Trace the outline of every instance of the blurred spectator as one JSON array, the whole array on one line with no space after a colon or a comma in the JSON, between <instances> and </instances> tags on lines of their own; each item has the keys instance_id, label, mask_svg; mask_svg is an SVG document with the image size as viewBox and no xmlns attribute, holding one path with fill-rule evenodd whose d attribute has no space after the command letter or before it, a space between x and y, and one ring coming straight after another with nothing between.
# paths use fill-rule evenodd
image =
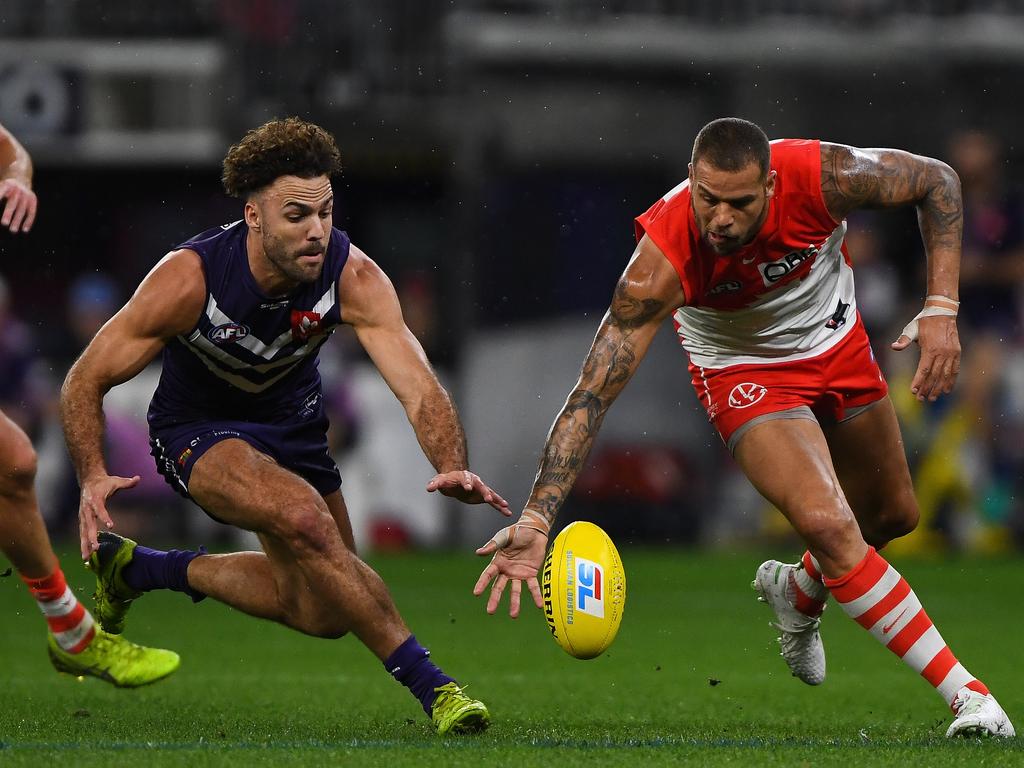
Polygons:
<instances>
[{"instance_id":1,"label":"blurred spectator","mask_svg":"<svg viewBox=\"0 0 1024 768\"><path fill-rule=\"evenodd\" d=\"M65 312L67 332L50 335L50 346L47 350L47 355L53 365L53 372L58 378L58 386L73 362L99 329L122 304L121 291L114 279L102 272L88 272L77 276L68 287Z\"/></svg>"}]
</instances>

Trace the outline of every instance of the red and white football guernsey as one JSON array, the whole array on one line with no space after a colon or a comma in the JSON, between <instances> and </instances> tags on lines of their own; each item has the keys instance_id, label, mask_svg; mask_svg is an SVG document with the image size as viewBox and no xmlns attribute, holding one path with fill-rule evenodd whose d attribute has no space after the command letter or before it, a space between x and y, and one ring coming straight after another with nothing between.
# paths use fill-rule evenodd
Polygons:
<instances>
[{"instance_id":1,"label":"red and white football guernsey","mask_svg":"<svg viewBox=\"0 0 1024 768\"><path fill-rule=\"evenodd\" d=\"M677 331L693 365L715 369L741 364L799 360L817 356L840 342L853 328L856 309L852 269L844 245L846 222L835 222L826 208L821 191L820 141L814 140L778 140L771 143L771 168L777 172L775 191L764 226L748 246L730 255L718 255L702 238L692 212L689 182L684 181L635 220L638 241L646 233L678 271L687 303L674 314Z\"/></svg>"},{"instance_id":2,"label":"red and white football guernsey","mask_svg":"<svg viewBox=\"0 0 1024 768\"><path fill-rule=\"evenodd\" d=\"M750 245L728 255L717 254L702 237L693 215L688 181L681 183L636 220L636 236L648 235L677 269L687 302L674 313L678 336L689 357L693 385L709 416L732 452L744 426L770 414L787 412L823 415L839 420L887 395L887 390L856 309L853 274L844 243L846 222L836 222L827 210L821 192L820 142L816 140L779 140L771 143L771 168L777 172L775 190L764 225Z\"/></svg>"}]
</instances>

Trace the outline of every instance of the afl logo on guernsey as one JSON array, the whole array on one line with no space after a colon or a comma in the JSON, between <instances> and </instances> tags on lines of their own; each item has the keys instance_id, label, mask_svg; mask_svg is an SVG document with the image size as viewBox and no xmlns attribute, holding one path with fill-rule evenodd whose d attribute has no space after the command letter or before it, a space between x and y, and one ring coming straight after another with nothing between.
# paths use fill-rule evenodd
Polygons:
<instances>
[{"instance_id":1,"label":"afl logo on guernsey","mask_svg":"<svg viewBox=\"0 0 1024 768\"><path fill-rule=\"evenodd\" d=\"M212 328L208 333L208 338L216 344L220 345L239 340L248 336L251 330L246 326L236 323L227 323Z\"/></svg>"},{"instance_id":2,"label":"afl logo on guernsey","mask_svg":"<svg viewBox=\"0 0 1024 768\"><path fill-rule=\"evenodd\" d=\"M735 386L730 392L728 400L730 406L734 408L740 409L752 406L761 400L765 396L767 389L763 386L755 383L745 382Z\"/></svg>"}]
</instances>

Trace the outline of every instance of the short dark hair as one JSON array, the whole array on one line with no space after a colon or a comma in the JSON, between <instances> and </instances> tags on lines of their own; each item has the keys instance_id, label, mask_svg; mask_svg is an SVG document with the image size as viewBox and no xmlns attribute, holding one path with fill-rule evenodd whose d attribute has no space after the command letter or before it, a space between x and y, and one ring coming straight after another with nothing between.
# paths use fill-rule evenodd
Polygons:
<instances>
[{"instance_id":1,"label":"short dark hair","mask_svg":"<svg viewBox=\"0 0 1024 768\"><path fill-rule=\"evenodd\" d=\"M286 175L308 178L339 173L341 169L340 153L332 136L319 126L296 117L270 121L250 131L237 143L230 147L223 162L222 182L227 195L243 199L273 183L276 178Z\"/></svg>"},{"instance_id":2,"label":"short dark hair","mask_svg":"<svg viewBox=\"0 0 1024 768\"><path fill-rule=\"evenodd\" d=\"M763 178L770 171L770 143L764 131L757 125L749 121L733 117L715 119L703 127L698 133L693 146L691 162L695 165L699 159L708 163L716 169L728 172L737 172L753 162L759 166Z\"/></svg>"}]
</instances>

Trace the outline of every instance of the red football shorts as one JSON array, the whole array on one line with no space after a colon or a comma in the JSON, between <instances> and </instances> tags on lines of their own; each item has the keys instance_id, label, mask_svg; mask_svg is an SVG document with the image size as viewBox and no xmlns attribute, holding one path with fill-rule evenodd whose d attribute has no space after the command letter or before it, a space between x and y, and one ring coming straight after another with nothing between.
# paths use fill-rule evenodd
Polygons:
<instances>
[{"instance_id":1,"label":"red football shorts","mask_svg":"<svg viewBox=\"0 0 1024 768\"><path fill-rule=\"evenodd\" d=\"M888 388L876 361L859 315L856 327L837 345L819 356L804 360L775 363L737 365L719 369L711 369L689 366L697 395L730 451L734 453L739 439L753 425L772 418L814 418L839 422L854 416L888 395Z\"/></svg>"}]
</instances>

